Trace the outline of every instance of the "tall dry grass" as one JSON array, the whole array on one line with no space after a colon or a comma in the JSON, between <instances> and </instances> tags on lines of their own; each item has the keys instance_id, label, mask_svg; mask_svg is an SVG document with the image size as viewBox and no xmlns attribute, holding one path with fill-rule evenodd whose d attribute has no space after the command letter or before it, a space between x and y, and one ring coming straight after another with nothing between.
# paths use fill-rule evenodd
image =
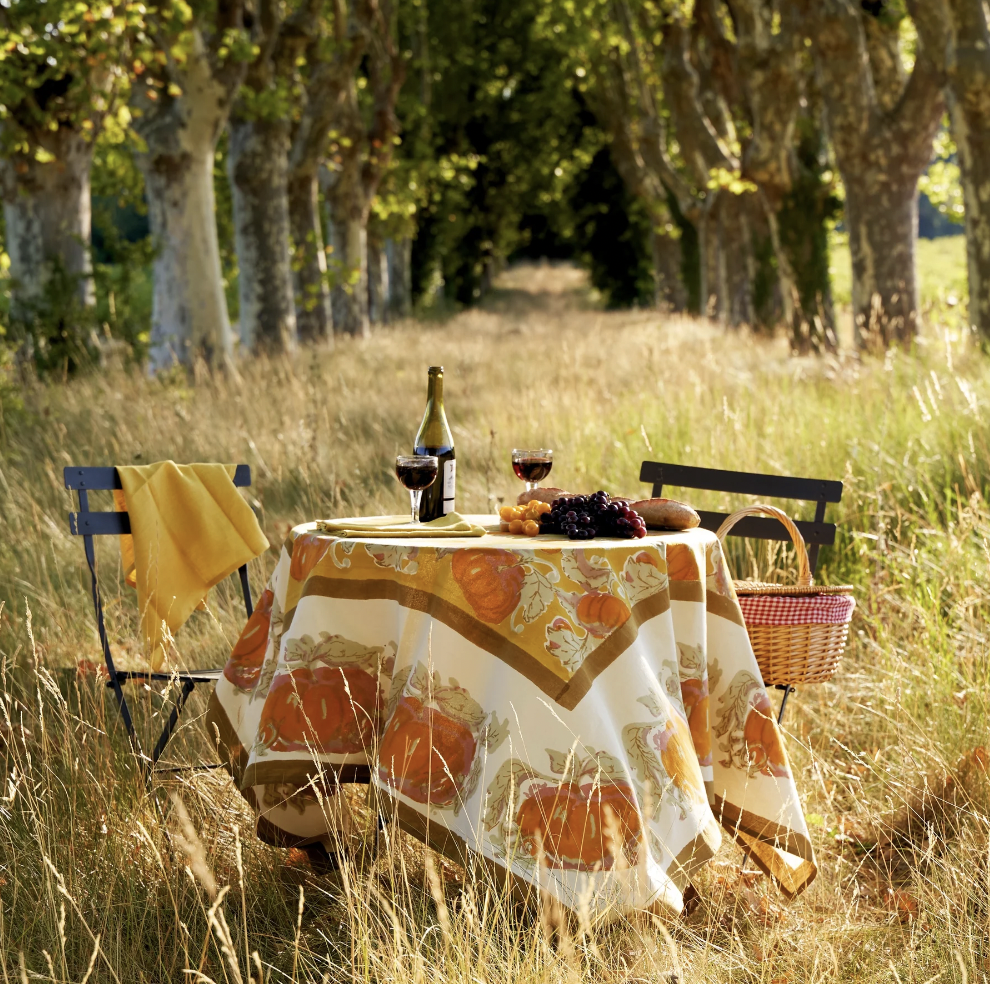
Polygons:
<instances>
[{"instance_id":1,"label":"tall dry grass","mask_svg":"<svg viewBox=\"0 0 990 984\"><path fill-rule=\"evenodd\" d=\"M575 981L990 981L990 852L988 603L990 599L990 372L965 337L931 329L913 357L894 352L882 361L792 359L783 344L646 312L604 313L589 305L580 279L568 269L525 268L511 272L489 306L444 321L401 324L364 341L242 366L240 378L149 379L114 368L65 385L5 391L0 439L0 965L4 981L282 981L570 982ZM391 474L392 456L410 445L424 400L425 366L446 366L446 400L459 456L459 506L479 512L516 492L508 448L537 441L557 448L554 481L568 488L635 492L642 458L840 478L846 483L837 546L823 553L823 577L857 584L859 605L848 655L834 682L798 692L788 709L789 749L818 853L820 876L803 898L787 906L728 844L701 880L698 906L677 921L621 920L606 926L561 920L536 905L518 906L482 871L460 871L389 827L376 839L362 788L348 792L356 823L351 858L339 873L319 873L302 854L263 846L251 832L251 815L227 779L215 773L144 788L100 680L76 668L99 660L80 542L68 537L64 513L73 506L60 481L64 464L175 460L246 460L255 472L251 493L273 544L296 522L320 516L398 511L404 499ZM241 617L233 590L224 589L178 636L188 665L218 665L236 637ZM98 552L111 632L124 665L138 652L134 604L121 586L115 543ZM174 749L180 757L206 756L196 697ZM789 567L786 550L767 555L738 549L736 571ZM135 694L145 735L160 727L160 701L149 692ZM274 566L272 552L253 571L258 589Z\"/></svg>"}]
</instances>

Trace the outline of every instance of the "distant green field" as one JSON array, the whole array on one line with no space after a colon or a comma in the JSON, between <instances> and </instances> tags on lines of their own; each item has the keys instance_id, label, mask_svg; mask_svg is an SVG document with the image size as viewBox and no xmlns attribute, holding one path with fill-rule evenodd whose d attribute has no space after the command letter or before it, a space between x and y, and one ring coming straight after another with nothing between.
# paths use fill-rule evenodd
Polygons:
<instances>
[{"instance_id":1,"label":"distant green field","mask_svg":"<svg viewBox=\"0 0 990 984\"><path fill-rule=\"evenodd\" d=\"M917 260L920 278L921 299L923 307L942 307L954 297L958 303L967 299L966 257L965 236L961 234L931 240L919 239ZM830 246L830 269L834 301L840 305L851 304L851 267L847 234L837 232L832 235Z\"/></svg>"}]
</instances>

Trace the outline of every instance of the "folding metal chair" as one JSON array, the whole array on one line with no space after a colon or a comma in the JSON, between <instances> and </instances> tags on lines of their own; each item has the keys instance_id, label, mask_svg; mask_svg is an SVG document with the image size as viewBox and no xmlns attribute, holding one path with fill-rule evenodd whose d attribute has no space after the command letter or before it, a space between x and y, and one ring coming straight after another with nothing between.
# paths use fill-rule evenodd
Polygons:
<instances>
[{"instance_id":1,"label":"folding metal chair","mask_svg":"<svg viewBox=\"0 0 990 984\"><path fill-rule=\"evenodd\" d=\"M794 520L807 545L811 572L815 573L820 546L834 544L836 525L824 521L827 504L840 502L843 488L842 482L721 470L658 462L644 461L641 466L640 481L653 483L652 496L662 496L665 485L697 490L750 495L763 499L776 498L817 503L813 522ZM729 532L729 536L790 542L790 535L777 519L761 517L745 517ZM716 532L728 514L699 510L702 528ZM788 697L795 688L789 684L781 684L776 688L784 691L777 721L781 722Z\"/></svg>"},{"instance_id":2,"label":"folding metal chair","mask_svg":"<svg viewBox=\"0 0 990 984\"><path fill-rule=\"evenodd\" d=\"M101 646L108 674L107 687L113 689L118 709L126 730L131 748L140 763L147 782L155 773L170 773L220 767L221 763L216 763L182 767L156 768L160 758L175 730L181 713L196 684L216 683L222 673L222 669L172 673L118 670L113 661L105 624L103 606L98 583L93 537L97 536L129 534L131 530L128 513L115 511L90 511L88 497L90 491L113 490L123 488L116 467L72 467L64 468L65 488L78 492L79 511L68 515L70 534L83 537L86 558L91 577L91 590ZM167 681L176 679L182 684L170 715L150 757L142 751L122 686L131 681ZM243 565L238 570L247 616L251 617L253 609L247 566ZM242 464L237 466L233 481L235 487L251 486L251 471L248 465Z\"/></svg>"}]
</instances>

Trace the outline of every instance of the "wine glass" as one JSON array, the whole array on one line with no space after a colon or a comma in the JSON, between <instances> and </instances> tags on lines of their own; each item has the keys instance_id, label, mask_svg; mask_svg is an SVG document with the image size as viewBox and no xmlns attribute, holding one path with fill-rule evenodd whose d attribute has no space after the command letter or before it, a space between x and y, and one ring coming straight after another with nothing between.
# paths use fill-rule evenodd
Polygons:
<instances>
[{"instance_id":1,"label":"wine glass","mask_svg":"<svg viewBox=\"0 0 990 984\"><path fill-rule=\"evenodd\" d=\"M439 462L437 456L427 455L400 455L396 457L395 468L396 475L401 483L410 492L412 523L420 523L419 510L423 491L434 483L438 474Z\"/></svg>"},{"instance_id":2,"label":"wine glass","mask_svg":"<svg viewBox=\"0 0 990 984\"><path fill-rule=\"evenodd\" d=\"M552 449L523 449L517 448L512 450L512 464L514 472L518 478L525 481L527 491L531 491L537 488L540 482L549 475L552 467L553 453Z\"/></svg>"}]
</instances>

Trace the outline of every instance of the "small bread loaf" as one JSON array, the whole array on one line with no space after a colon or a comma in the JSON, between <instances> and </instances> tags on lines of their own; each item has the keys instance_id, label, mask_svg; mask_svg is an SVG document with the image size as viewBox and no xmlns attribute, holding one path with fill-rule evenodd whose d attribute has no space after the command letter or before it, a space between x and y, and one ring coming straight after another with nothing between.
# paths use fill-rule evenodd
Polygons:
<instances>
[{"instance_id":1,"label":"small bread loaf","mask_svg":"<svg viewBox=\"0 0 990 984\"><path fill-rule=\"evenodd\" d=\"M517 505L523 505L535 500L552 504L557 499L563 497L573 495L561 489L538 487L536 489L525 491L518 496L517 501Z\"/></svg>"},{"instance_id":2,"label":"small bread loaf","mask_svg":"<svg viewBox=\"0 0 990 984\"><path fill-rule=\"evenodd\" d=\"M642 517L648 528L683 530L695 528L700 525L700 517L692 507L676 500L664 498L652 498L631 502L630 507Z\"/></svg>"}]
</instances>

